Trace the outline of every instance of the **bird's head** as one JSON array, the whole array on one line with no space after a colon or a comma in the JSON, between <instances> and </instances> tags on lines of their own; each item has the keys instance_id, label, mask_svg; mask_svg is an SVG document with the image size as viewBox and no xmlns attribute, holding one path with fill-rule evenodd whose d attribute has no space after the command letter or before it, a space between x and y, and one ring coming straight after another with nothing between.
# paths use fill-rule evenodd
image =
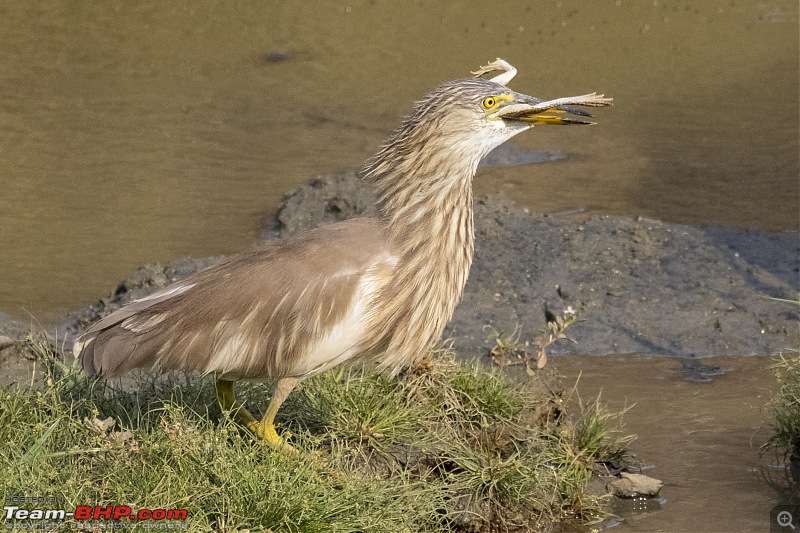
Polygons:
<instances>
[{"instance_id":1,"label":"bird's head","mask_svg":"<svg viewBox=\"0 0 800 533\"><path fill-rule=\"evenodd\" d=\"M479 160L490 151L515 135L536 125L586 125L594 123L585 119L591 114L572 106L610 106L611 99L593 93L576 97L561 98L549 101L516 92L493 80L477 78L455 80L441 85L417 103L408 124L430 139L445 142L449 149L460 152L472 152ZM582 117L573 119L569 114Z\"/></svg>"},{"instance_id":2,"label":"bird's head","mask_svg":"<svg viewBox=\"0 0 800 533\"><path fill-rule=\"evenodd\" d=\"M442 198L442 193L451 190L464 190L470 183L480 160L492 150L515 135L536 125L584 125L593 123L584 119L592 115L572 106L609 106L612 100L596 93L550 100L544 100L510 90L506 86L516 73L516 69L505 61L498 59L472 73L478 76L499 70L504 72L490 79L476 78L460 79L444 83L417 102L413 111L362 169L361 176L376 184L382 213L402 212L411 202L411 196ZM580 116L572 119L569 114Z\"/></svg>"}]
</instances>

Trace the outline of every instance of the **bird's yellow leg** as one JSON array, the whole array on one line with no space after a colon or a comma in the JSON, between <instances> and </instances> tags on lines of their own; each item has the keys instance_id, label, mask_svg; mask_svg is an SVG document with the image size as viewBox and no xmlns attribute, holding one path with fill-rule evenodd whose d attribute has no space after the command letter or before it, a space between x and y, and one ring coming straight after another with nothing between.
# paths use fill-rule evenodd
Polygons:
<instances>
[{"instance_id":1,"label":"bird's yellow leg","mask_svg":"<svg viewBox=\"0 0 800 533\"><path fill-rule=\"evenodd\" d=\"M256 428L258 427L258 422L252 414L242 405L236 401L233 386L233 381L218 379L215 384L215 388L218 401L224 411L229 411L233 414L235 419L254 433L257 434Z\"/></svg>"},{"instance_id":2,"label":"bird's yellow leg","mask_svg":"<svg viewBox=\"0 0 800 533\"><path fill-rule=\"evenodd\" d=\"M278 448L293 450L277 433L274 426L274 421L277 413L280 407L300 380L296 378L281 378L275 385L270 403L261 421L257 423L254 433L260 438L272 446Z\"/></svg>"}]
</instances>

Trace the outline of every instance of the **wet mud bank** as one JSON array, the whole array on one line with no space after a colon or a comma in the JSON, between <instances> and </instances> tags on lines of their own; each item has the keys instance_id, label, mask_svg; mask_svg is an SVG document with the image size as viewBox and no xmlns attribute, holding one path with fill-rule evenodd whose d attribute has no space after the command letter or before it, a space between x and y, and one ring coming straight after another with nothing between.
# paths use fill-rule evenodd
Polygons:
<instances>
[{"instance_id":1,"label":"wet mud bank","mask_svg":"<svg viewBox=\"0 0 800 533\"><path fill-rule=\"evenodd\" d=\"M485 325L511 334L518 327L521 341L533 338L545 325L545 310L558 314L571 306L580 321L568 330L575 343L556 343L552 352L601 354L628 353L698 357L717 355L769 355L800 344L797 309L770 298L796 299L800 285L800 238L796 232L773 234L724 228L702 228L638 218L576 214L548 216L530 213L500 194L475 200L475 257L462 302L458 307L446 333L461 353L485 353L494 341L487 339ZM318 179L287 195L265 238L285 237L317 225L360 215L374 214L374 196L353 174Z\"/></svg>"},{"instance_id":2,"label":"wet mud bank","mask_svg":"<svg viewBox=\"0 0 800 533\"><path fill-rule=\"evenodd\" d=\"M797 233L771 234L722 228L694 227L644 219L577 214L559 216L532 214L500 194L475 200L475 258L463 298L446 332L458 352L466 356L485 355L493 344L486 326L511 334L518 330L520 343L533 339L546 324L546 312L558 314L571 307L579 321L568 330L574 343L560 341L549 348L553 354L576 353L599 354L630 353L696 357L715 355L769 355L800 344L797 309L771 298L797 299L800 276L800 241ZM316 179L286 196L282 206L264 232L264 238L283 238L320 224L373 213L373 192L351 174ZM167 265L144 265L120 284L109 295L89 307L72 312L57 326L58 336L70 338L91 323L128 302L209 266L222 257L196 259L184 258ZM0 366L12 374L25 350L24 340L32 325L0 316Z\"/></svg>"},{"instance_id":3,"label":"wet mud bank","mask_svg":"<svg viewBox=\"0 0 800 533\"><path fill-rule=\"evenodd\" d=\"M722 228L702 228L627 217L576 214L560 216L537 215L519 207L501 194L475 200L475 256L464 296L446 332L461 353L486 353L493 343L484 330L487 325L510 334L518 327L521 341L530 340L545 326L545 309L557 315L571 306L580 321L568 330L575 343L556 343L551 352L601 354L630 353L695 357L715 355L768 355L800 343L797 310L769 298L796 299L800 284L800 239L797 233L771 234ZM374 196L353 174L313 180L309 185L288 194L266 237L284 237L320 224L374 212Z\"/></svg>"}]
</instances>

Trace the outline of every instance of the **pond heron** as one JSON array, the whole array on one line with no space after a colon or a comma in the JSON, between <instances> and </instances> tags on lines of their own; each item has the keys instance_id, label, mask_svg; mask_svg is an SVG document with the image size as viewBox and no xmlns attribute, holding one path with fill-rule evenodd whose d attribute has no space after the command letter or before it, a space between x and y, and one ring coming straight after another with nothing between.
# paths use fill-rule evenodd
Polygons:
<instances>
[{"instance_id":1,"label":"pond heron","mask_svg":"<svg viewBox=\"0 0 800 533\"><path fill-rule=\"evenodd\" d=\"M96 322L74 342L74 351L88 376L114 377L134 368L192 371L216 375L216 392L221 406L261 439L274 446L285 445L273 426L276 413L293 388L302 380L348 361L371 361L394 374L424 356L441 335L464 290L473 255L472 180L480 160L494 148L535 125L583 125L589 114L571 106L608 106L612 100L595 93L546 101L509 90L506 86L517 70L500 58L472 73L477 77L446 82L419 101L404 122L360 171L360 177L373 184L377 194L378 217L355 219L323 226L284 240L269 241L136 301ZM235 399L233 384L236 380L268 381L274 386L270 404L259 421ZM501 71L490 80L480 76L493 71Z\"/></svg>"}]
</instances>

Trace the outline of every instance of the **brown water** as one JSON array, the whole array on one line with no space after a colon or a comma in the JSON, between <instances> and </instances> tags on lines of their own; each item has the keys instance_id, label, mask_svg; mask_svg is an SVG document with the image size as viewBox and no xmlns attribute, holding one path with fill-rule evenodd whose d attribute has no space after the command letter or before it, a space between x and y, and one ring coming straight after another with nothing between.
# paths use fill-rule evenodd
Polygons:
<instances>
[{"instance_id":1,"label":"brown water","mask_svg":"<svg viewBox=\"0 0 800 533\"><path fill-rule=\"evenodd\" d=\"M639 503L645 510L620 509L624 520L613 527L614 532L746 532L769 531L770 509L782 500L770 483L784 478L788 473L773 455L759 455L759 448L769 437L769 413L766 406L776 389L775 379L769 367L772 361L762 357L718 357L701 360L703 364L720 367L728 372L707 382L688 381L682 377L680 360L671 358L627 356L571 356L554 358L551 362L566 378L565 383L574 382L580 375L579 390L584 402L602 393L602 402L615 411L631 408L623 418L625 434L639 435L631 446L645 466L643 473L662 480L665 484L659 495L661 502Z\"/></svg>"},{"instance_id":2,"label":"brown water","mask_svg":"<svg viewBox=\"0 0 800 533\"><path fill-rule=\"evenodd\" d=\"M150 1L70 2L0 2L0 311L48 319L100 297L141 263L232 252L252 245L265 219L285 192L314 176L357 167L371 153L416 98L444 80L466 75L481 63L500 55L520 68L513 88L546 98L598 90L616 97L616 107L598 112L600 126L593 128L540 128L513 141L523 148L564 154L568 157L544 164L482 170L475 184L479 194L503 190L538 212L578 207L607 213L634 214L681 222L719 224L776 230L798 226L798 10L797 1L561 1L463 5L419 2L206 2L195 4ZM270 51L287 52L287 61L267 61Z\"/></svg>"}]
</instances>

